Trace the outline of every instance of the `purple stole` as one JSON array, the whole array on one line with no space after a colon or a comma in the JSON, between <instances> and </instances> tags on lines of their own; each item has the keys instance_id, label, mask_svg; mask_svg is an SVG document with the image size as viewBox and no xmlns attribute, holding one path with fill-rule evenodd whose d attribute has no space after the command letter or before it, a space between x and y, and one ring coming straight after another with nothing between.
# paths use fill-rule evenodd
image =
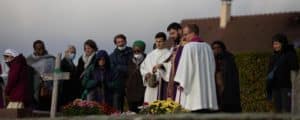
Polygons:
<instances>
[{"instance_id":1,"label":"purple stole","mask_svg":"<svg viewBox=\"0 0 300 120\"><path fill-rule=\"evenodd\" d=\"M200 37L196 36L195 37L194 36L190 42L204 42Z\"/></svg>"},{"instance_id":2,"label":"purple stole","mask_svg":"<svg viewBox=\"0 0 300 120\"><path fill-rule=\"evenodd\" d=\"M169 83L174 85L168 86L168 89L173 89L173 93L170 93L174 95L169 95L166 97L171 97L174 101L175 99L178 86L179 87L180 87L179 83L175 82L174 79L175 76L177 71L178 64L179 64L182 53L182 51L184 47L184 46L181 45L173 50L177 52L176 53L175 59L171 68L172 69L169 82ZM193 38L192 39L190 42L203 42L203 40L199 37L197 36ZM182 90L183 89L178 89L180 90L179 101L180 103L181 99L180 101Z\"/></svg>"}]
</instances>

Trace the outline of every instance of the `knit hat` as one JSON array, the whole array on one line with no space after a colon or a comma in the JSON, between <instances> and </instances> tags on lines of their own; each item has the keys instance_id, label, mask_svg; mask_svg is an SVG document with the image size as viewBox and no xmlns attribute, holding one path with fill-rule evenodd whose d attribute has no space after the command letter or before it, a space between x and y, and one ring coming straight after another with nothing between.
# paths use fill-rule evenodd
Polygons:
<instances>
[{"instance_id":1,"label":"knit hat","mask_svg":"<svg viewBox=\"0 0 300 120\"><path fill-rule=\"evenodd\" d=\"M136 40L133 44L133 47L138 47L144 50L145 50L145 48L146 46L144 41L140 40Z\"/></svg>"},{"instance_id":2,"label":"knit hat","mask_svg":"<svg viewBox=\"0 0 300 120\"><path fill-rule=\"evenodd\" d=\"M4 51L4 55L16 57L20 54L15 50L13 49L7 49Z\"/></svg>"}]
</instances>

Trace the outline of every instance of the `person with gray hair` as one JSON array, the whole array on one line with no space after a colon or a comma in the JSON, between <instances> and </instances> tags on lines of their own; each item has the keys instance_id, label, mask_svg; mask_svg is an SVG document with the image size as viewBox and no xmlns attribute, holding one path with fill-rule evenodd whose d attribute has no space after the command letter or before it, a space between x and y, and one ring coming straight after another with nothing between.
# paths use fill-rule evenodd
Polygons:
<instances>
[{"instance_id":1,"label":"person with gray hair","mask_svg":"<svg viewBox=\"0 0 300 120\"><path fill-rule=\"evenodd\" d=\"M217 98L215 82L215 61L213 51L210 46L210 45L203 41L199 36L199 29L197 25L193 24L187 24L183 29L183 38L187 43L185 44L181 54L180 60L178 64L176 74L173 80L179 83L179 87L177 87L178 95L176 92L176 101L178 102L186 109L196 113L202 113L213 112L218 110Z\"/></svg>"},{"instance_id":2,"label":"person with gray hair","mask_svg":"<svg viewBox=\"0 0 300 120\"><path fill-rule=\"evenodd\" d=\"M7 106L8 109L21 109L25 108L30 107L31 103L31 95L29 78L28 73L28 69L25 57L24 56L13 49L8 49L4 51L4 55L3 56L6 63L10 68L9 72L8 73L8 79L7 84L5 88L5 94L7 97L9 102Z\"/></svg>"},{"instance_id":3,"label":"person with gray hair","mask_svg":"<svg viewBox=\"0 0 300 120\"><path fill-rule=\"evenodd\" d=\"M76 99L77 95L76 97L77 92L81 92L79 91L75 92L76 88L80 87L80 81L79 83L76 74L76 67L74 63L74 60L76 56L76 47L73 45L69 45L65 52L64 57L61 61L61 70L64 72L69 72L70 74L70 80L62 81L61 80L62 84L61 83L62 88L61 95L59 95L64 97L60 97L60 105L64 105L70 102L75 99Z\"/></svg>"}]
</instances>

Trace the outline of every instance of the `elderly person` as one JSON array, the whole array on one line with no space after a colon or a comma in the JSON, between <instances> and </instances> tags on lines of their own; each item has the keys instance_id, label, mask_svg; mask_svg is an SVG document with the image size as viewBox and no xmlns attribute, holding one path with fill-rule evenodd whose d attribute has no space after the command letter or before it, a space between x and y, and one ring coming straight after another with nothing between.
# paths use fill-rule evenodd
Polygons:
<instances>
[{"instance_id":1,"label":"elderly person","mask_svg":"<svg viewBox=\"0 0 300 120\"><path fill-rule=\"evenodd\" d=\"M8 80L7 84L5 88L5 93L8 98L9 102L8 106L6 107L9 109L22 109L25 107L29 107L30 105L31 100L30 89L31 84L28 79L28 69L25 57L21 54L19 54L16 50L12 49L6 49L4 53L4 59L7 64L10 68L9 72L8 73Z\"/></svg>"},{"instance_id":2,"label":"elderly person","mask_svg":"<svg viewBox=\"0 0 300 120\"><path fill-rule=\"evenodd\" d=\"M193 112L199 113L208 112L213 112L218 109L216 88L215 83L215 64L214 55L212 50L209 44L205 43L199 36L199 29L197 25L193 24L187 24L183 29L183 39L188 43L184 45L181 55L177 68L177 73L174 78L174 81L178 82L180 87L177 87L179 92L176 96L176 101L178 101L184 108Z\"/></svg>"},{"instance_id":3,"label":"elderly person","mask_svg":"<svg viewBox=\"0 0 300 120\"><path fill-rule=\"evenodd\" d=\"M138 40L133 43L133 57L131 61L129 61L128 70L128 78L126 81L125 87L126 89L126 96L129 108L130 111L138 113L139 112L138 107L139 106L143 105L144 98L145 88L143 84L143 80L142 76L140 72L140 66L141 64L144 60L146 56L146 54L144 53L146 45L145 45L144 41Z\"/></svg>"},{"instance_id":4,"label":"elderly person","mask_svg":"<svg viewBox=\"0 0 300 120\"><path fill-rule=\"evenodd\" d=\"M61 61L61 70L64 72L69 72L70 74L70 80L68 80L62 81L62 94L60 94L64 97L61 97L61 104L64 105L70 102L75 99L76 99L76 92L73 91L77 89L75 88L81 85L80 84L76 76L76 65L75 67L74 61L76 54L76 50L75 46L71 45L70 45L65 52L64 57Z\"/></svg>"}]
</instances>

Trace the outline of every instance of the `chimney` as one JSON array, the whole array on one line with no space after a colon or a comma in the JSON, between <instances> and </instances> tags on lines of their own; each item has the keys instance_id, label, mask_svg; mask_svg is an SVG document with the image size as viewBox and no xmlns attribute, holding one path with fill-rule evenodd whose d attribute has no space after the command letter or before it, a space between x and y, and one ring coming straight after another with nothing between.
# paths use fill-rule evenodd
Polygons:
<instances>
[{"instance_id":1,"label":"chimney","mask_svg":"<svg viewBox=\"0 0 300 120\"><path fill-rule=\"evenodd\" d=\"M221 0L221 7L220 22L220 28L226 28L227 24L230 22L231 14L231 4L232 0Z\"/></svg>"}]
</instances>

